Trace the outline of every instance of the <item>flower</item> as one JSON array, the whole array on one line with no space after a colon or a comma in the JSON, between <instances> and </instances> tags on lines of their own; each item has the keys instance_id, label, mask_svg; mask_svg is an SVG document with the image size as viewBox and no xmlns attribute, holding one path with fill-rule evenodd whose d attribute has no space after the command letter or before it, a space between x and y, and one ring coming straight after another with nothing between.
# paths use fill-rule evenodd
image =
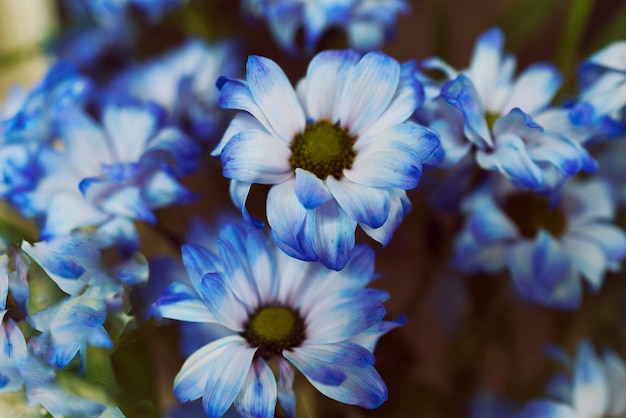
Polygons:
<instances>
[{"instance_id":1,"label":"flower","mask_svg":"<svg viewBox=\"0 0 626 418\"><path fill-rule=\"evenodd\" d=\"M497 171L506 177L518 188L541 191L549 195L560 187L565 179L582 170L590 172L598 167L586 150L564 132L544 128L541 123L554 115L548 106L561 84L561 77L555 67L546 63L538 63L529 67L514 80L515 58L502 52L504 37L499 29L493 28L484 32L477 41L469 68L459 73L436 57L422 62L422 68L443 70L449 80L441 88L440 95L424 106L426 113L416 118L440 133L442 146L438 160L446 166L451 166L473 150L477 164L484 169ZM560 110L565 116L568 110Z\"/></svg>"},{"instance_id":2,"label":"flower","mask_svg":"<svg viewBox=\"0 0 626 418\"><path fill-rule=\"evenodd\" d=\"M410 10L407 0L334 0L328 1L316 0L312 1L294 0L246 0L243 5L247 11L254 16L266 19L273 36L280 46L289 51L297 51L296 35L299 28L303 26L305 37L305 48L309 51L313 51L321 36L331 27L341 27L345 29L350 46L360 50L371 50L382 46L383 42L393 34L397 15L406 13Z\"/></svg>"},{"instance_id":3,"label":"flower","mask_svg":"<svg viewBox=\"0 0 626 418\"><path fill-rule=\"evenodd\" d=\"M111 83L110 90L132 95L145 102L155 103L164 108L171 123L182 129L188 124L193 137L212 138L215 134L221 120L220 115L216 112L219 94L214 84L219 74L235 74L234 64L236 53L233 43L225 43L207 44L198 39L194 39L187 42L179 48L146 64L140 65L121 74Z\"/></svg>"},{"instance_id":4,"label":"flower","mask_svg":"<svg viewBox=\"0 0 626 418\"><path fill-rule=\"evenodd\" d=\"M584 341L579 344L577 358L568 365L572 368L572 377L564 376L551 382L551 387L555 389L555 383L559 387L557 396L560 400L538 400L529 402L520 413L519 418L532 418L536 417L555 418L600 418L609 416L617 418L626 416L626 403L623 396L623 389L626 382L626 365L614 351L608 349L601 358L597 356L589 341Z\"/></svg>"},{"instance_id":5,"label":"flower","mask_svg":"<svg viewBox=\"0 0 626 418\"><path fill-rule=\"evenodd\" d=\"M429 158L438 144L437 136L423 127L407 120L421 101L422 92L419 84L411 74L411 64L403 65L381 52L372 52L363 56L352 50L320 52L309 64L307 75L298 85L296 93L278 65L267 58L250 56L247 65L247 81L222 77L217 82L221 92L220 103L221 107L243 110L233 120L213 154L221 156L224 176L231 179L230 197L248 222L255 223L244 206L252 183L272 184L267 199L266 210L273 237L280 248L291 256L310 261L319 260L329 268L340 269L347 264L354 242L354 234L357 223L372 238L386 246L394 231L411 207L405 191L416 186L420 178L423 161Z\"/></svg>"},{"instance_id":6,"label":"flower","mask_svg":"<svg viewBox=\"0 0 626 418\"><path fill-rule=\"evenodd\" d=\"M510 270L515 285L522 297L528 300L553 307L573 310L579 306L582 292L579 276L584 276L594 292L600 289L606 271L618 271L626 253L626 233L614 225L615 203L607 183L600 180L577 182L571 179L552 201L530 192L521 192L510 186L501 187L493 182L487 183L463 203L468 218L456 242L453 265L465 272L496 272L506 268Z\"/></svg>"},{"instance_id":7,"label":"flower","mask_svg":"<svg viewBox=\"0 0 626 418\"><path fill-rule=\"evenodd\" d=\"M290 257L268 243L260 231L252 228L245 230L232 223L222 228L218 242L219 255L197 245L183 245L183 260L193 286L177 283L170 285L156 302L154 308L162 317L200 323L213 323L221 325L225 334L199 349L186 360L174 381L174 393L181 402L202 398L205 411L210 418L222 416L232 403L243 416L273 417L277 399L288 416L293 417L295 412L295 398L292 388L294 377L293 364L322 393L338 401L376 409L387 397L386 386L374 368L373 349L379 337L402 323L403 319L393 322L380 321L386 313L382 303L389 297L385 291L364 288L374 277L374 253L369 247L359 245L355 247L352 258L343 270L338 272L324 268L321 264L304 262ZM279 372L278 384L269 363L275 361Z\"/></svg>"},{"instance_id":8,"label":"flower","mask_svg":"<svg viewBox=\"0 0 626 418\"><path fill-rule=\"evenodd\" d=\"M40 160L44 173L35 190L14 197L15 203L25 216L37 216L43 218L42 236L46 238L66 235L77 229L94 228L99 239L108 245L121 244L134 248L137 240L132 219L155 222L154 209L177 203L187 202L194 198L193 194L179 184L177 178L194 170L199 149L193 141L174 128L161 128L159 114L153 107L127 104L109 104L104 108L101 126L79 109L65 109L60 127L62 141L42 150Z\"/></svg>"}]
</instances>

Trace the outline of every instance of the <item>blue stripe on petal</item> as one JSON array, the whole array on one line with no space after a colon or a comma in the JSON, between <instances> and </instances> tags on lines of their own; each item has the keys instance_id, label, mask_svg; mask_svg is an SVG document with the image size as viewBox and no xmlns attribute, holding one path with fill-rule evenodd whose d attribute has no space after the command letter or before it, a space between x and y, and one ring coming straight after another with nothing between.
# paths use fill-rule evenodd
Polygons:
<instances>
[{"instance_id":1,"label":"blue stripe on petal","mask_svg":"<svg viewBox=\"0 0 626 418\"><path fill-rule=\"evenodd\" d=\"M306 170L299 168L295 168L295 192L301 204L307 209L313 209L332 199L332 195L322 180L312 173Z\"/></svg>"},{"instance_id":2,"label":"blue stripe on petal","mask_svg":"<svg viewBox=\"0 0 626 418\"><path fill-rule=\"evenodd\" d=\"M467 73L475 86L480 99L484 100L492 95L495 89L502 63L502 52L504 41L504 33L498 28L494 27L483 32L476 41L471 60Z\"/></svg>"},{"instance_id":3,"label":"blue stripe on petal","mask_svg":"<svg viewBox=\"0 0 626 418\"><path fill-rule=\"evenodd\" d=\"M242 331L244 323L247 318L247 313L246 309L233 293L225 277L220 273L207 273L202 279L200 291L203 299L206 305L217 321L235 331Z\"/></svg>"},{"instance_id":4,"label":"blue stripe on petal","mask_svg":"<svg viewBox=\"0 0 626 418\"><path fill-rule=\"evenodd\" d=\"M248 211L246 207L246 203L248 195L250 191L252 184L247 182L241 182L237 180L231 180L229 188L229 192L234 205L241 210L244 220L249 224L257 228L262 228L264 224L260 221L253 217Z\"/></svg>"},{"instance_id":5,"label":"blue stripe on petal","mask_svg":"<svg viewBox=\"0 0 626 418\"><path fill-rule=\"evenodd\" d=\"M343 403L360 406L369 409L374 409L380 406L388 397L388 392L383 380L376 370L372 367L348 367L340 369L347 375L347 379L339 385L326 385L320 382L310 379L309 380L320 392L329 397Z\"/></svg>"},{"instance_id":6,"label":"blue stripe on petal","mask_svg":"<svg viewBox=\"0 0 626 418\"><path fill-rule=\"evenodd\" d=\"M287 361L282 358L277 359L279 373L278 386L278 399L283 410L288 418L295 418L295 395L293 391L293 385L295 378L294 370Z\"/></svg>"},{"instance_id":7,"label":"blue stripe on petal","mask_svg":"<svg viewBox=\"0 0 626 418\"><path fill-rule=\"evenodd\" d=\"M266 129L271 130L271 126L263 112L259 107L251 93L248 85L245 81L224 77L220 77L217 84L220 89L220 93L219 106L223 108L241 110L249 113L261 123ZM218 155L221 147L219 145L212 153L212 155ZM227 140L229 138L223 138Z\"/></svg>"},{"instance_id":8,"label":"blue stripe on petal","mask_svg":"<svg viewBox=\"0 0 626 418\"><path fill-rule=\"evenodd\" d=\"M367 235L385 246L391 241L393 234L404 218L412 209L412 205L404 190L392 189L390 191L390 212L387 221L380 227L375 229L365 225L360 225Z\"/></svg>"},{"instance_id":9,"label":"blue stripe on petal","mask_svg":"<svg viewBox=\"0 0 626 418\"><path fill-rule=\"evenodd\" d=\"M301 352L302 347L297 347L289 351L283 351L283 356L288 360L310 380L332 386L339 385L346 380L347 376L341 369L324 361L312 356L306 352Z\"/></svg>"},{"instance_id":10,"label":"blue stripe on petal","mask_svg":"<svg viewBox=\"0 0 626 418\"><path fill-rule=\"evenodd\" d=\"M272 371L266 362L263 358L257 358L252 364L245 379L243 386L235 401L236 408L242 416L264 418L273 418L277 399L277 387L276 380Z\"/></svg>"},{"instance_id":11,"label":"blue stripe on petal","mask_svg":"<svg viewBox=\"0 0 626 418\"><path fill-rule=\"evenodd\" d=\"M331 201L315 209L315 223L314 240L313 244L321 262L330 269L339 270L343 269L349 260L355 241L355 236L356 222L349 217L334 201Z\"/></svg>"}]
</instances>

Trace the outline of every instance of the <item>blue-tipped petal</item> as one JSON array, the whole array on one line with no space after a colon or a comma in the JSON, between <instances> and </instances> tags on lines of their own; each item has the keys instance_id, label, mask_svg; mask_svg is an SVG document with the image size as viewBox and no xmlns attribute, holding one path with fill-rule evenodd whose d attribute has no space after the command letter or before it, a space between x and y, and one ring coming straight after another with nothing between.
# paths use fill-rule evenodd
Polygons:
<instances>
[{"instance_id":1,"label":"blue-tipped petal","mask_svg":"<svg viewBox=\"0 0 626 418\"><path fill-rule=\"evenodd\" d=\"M397 61L379 51L366 54L353 69L348 76L344 87L339 110L340 119L343 126L347 127L351 134L356 135L364 133L383 113L395 95L400 79L401 67Z\"/></svg>"},{"instance_id":2,"label":"blue-tipped petal","mask_svg":"<svg viewBox=\"0 0 626 418\"><path fill-rule=\"evenodd\" d=\"M309 380L319 391L330 398L346 404L357 405L367 409L374 409L378 407L387 399L388 395L387 387L378 373L373 367L347 367L342 369L348 377L339 385L327 385L317 381L310 379Z\"/></svg>"},{"instance_id":3,"label":"blue-tipped petal","mask_svg":"<svg viewBox=\"0 0 626 418\"><path fill-rule=\"evenodd\" d=\"M470 141L481 149L493 146L493 140L484 115L484 106L478 93L471 80L466 76L462 74L455 79L445 84L442 89L441 95L447 103L459 110L463 114L464 120L464 132Z\"/></svg>"},{"instance_id":4,"label":"blue-tipped petal","mask_svg":"<svg viewBox=\"0 0 626 418\"><path fill-rule=\"evenodd\" d=\"M201 284L201 295L206 305L217 321L235 331L242 331L247 318L246 308L242 304L235 296L228 285L227 281L221 273L207 273L203 278Z\"/></svg>"},{"instance_id":5,"label":"blue-tipped petal","mask_svg":"<svg viewBox=\"0 0 626 418\"><path fill-rule=\"evenodd\" d=\"M313 209L329 201L333 197L323 180L319 178L314 174L306 170L299 168L295 168L295 192L301 204L307 209Z\"/></svg>"},{"instance_id":6,"label":"blue-tipped petal","mask_svg":"<svg viewBox=\"0 0 626 418\"><path fill-rule=\"evenodd\" d=\"M164 318L174 319L191 322L216 322L215 318L208 309L203 301L195 291L188 286L178 282L169 285L159 297L150 311L159 315Z\"/></svg>"},{"instance_id":7,"label":"blue-tipped petal","mask_svg":"<svg viewBox=\"0 0 626 418\"><path fill-rule=\"evenodd\" d=\"M221 154L224 177L248 183L273 184L281 183L293 176L293 170L289 163L290 151L287 145L273 136L259 130L248 130L237 133L224 147Z\"/></svg>"},{"instance_id":8,"label":"blue-tipped petal","mask_svg":"<svg viewBox=\"0 0 626 418\"><path fill-rule=\"evenodd\" d=\"M253 217L248 211L246 207L246 203L247 199L252 183L245 182L241 182L237 180L231 180L229 188L229 192L232 200L235 207L241 210L244 220L249 224L257 228L262 228L264 224L260 221Z\"/></svg>"},{"instance_id":9,"label":"blue-tipped petal","mask_svg":"<svg viewBox=\"0 0 626 418\"><path fill-rule=\"evenodd\" d=\"M333 200L316 208L314 240L313 245L320 260L326 267L336 270L342 270L350 259L351 252L354 246L355 236L356 222L349 217Z\"/></svg>"},{"instance_id":10,"label":"blue-tipped petal","mask_svg":"<svg viewBox=\"0 0 626 418\"><path fill-rule=\"evenodd\" d=\"M256 102L263 111L274 131L284 142L290 143L296 133L303 131L305 126L305 116L300 103L291 84L282 70L275 62L270 59L253 55L249 57L246 67L246 75L250 90Z\"/></svg>"},{"instance_id":11,"label":"blue-tipped petal","mask_svg":"<svg viewBox=\"0 0 626 418\"><path fill-rule=\"evenodd\" d=\"M239 413L243 416L263 418L273 418L277 399L277 382L271 369L263 358L257 358L252 364L245 379L243 386L235 401L235 406Z\"/></svg>"},{"instance_id":12,"label":"blue-tipped petal","mask_svg":"<svg viewBox=\"0 0 626 418\"><path fill-rule=\"evenodd\" d=\"M599 417L605 414L607 410L609 399L609 392L604 371L602 365L596 356L592 346L587 342L583 342L579 344L574 374L572 401L574 406L581 416L586 417Z\"/></svg>"},{"instance_id":13,"label":"blue-tipped petal","mask_svg":"<svg viewBox=\"0 0 626 418\"><path fill-rule=\"evenodd\" d=\"M489 97L493 94L498 80L498 76L502 62L502 52L504 41L504 33L498 28L494 27L485 31L480 35L475 44L471 60L470 66L466 72L469 77L475 86L479 98L483 100Z\"/></svg>"},{"instance_id":14,"label":"blue-tipped petal","mask_svg":"<svg viewBox=\"0 0 626 418\"><path fill-rule=\"evenodd\" d=\"M241 389L251 364L256 349L250 348L241 336L235 335L221 338L203 347L194 353L186 360L174 381L174 393L180 402L197 399L202 396L205 411L209 417L221 417L230 406Z\"/></svg>"},{"instance_id":15,"label":"blue-tipped petal","mask_svg":"<svg viewBox=\"0 0 626 418\"><path fill-rule=\"evenodd\" d=\"M143 200L141 188L130 186L132 187L125 187L108 197L102 204L102 209L109 213L121 216L145 221L151 223L156 223L156 218L150 209Z\"/></svg>"},{"instance_id":16,"label":"blue-tipped petal","mask_svg":"<svg viewBox=\"0 0 626 418\"><path fill-rule=\"evenodd\" d=\"M295 410L296 412L295 403L295 394L293 390L293 385L295 378L295 374L294 370L287 361L282 358L277 359L279 373L278 386L278 399L283 410L288 418L295 418Z\"/></svg>"},{"instance_id":17,"label":"blue-tipped petal","mask_svg":"<svg viewBox=\"0 0 626 418\"><path fill-rule=\"evenodd\" d=\"M297 347L289 351L283 351L283 356L288 360L301 372L305 375L309 381L322 383L334 386L339 385L346 380L347 376L341 369L318 358L315 352L311 353L301 349L304 347Z\"/></svg>"},{"instance_id":18,"label":"blue-tipped petal","mask_svg":"<svg viewBox=\"0 0 626 418\"><path fill-rule=\"evenodd\" d=\"M379 228L371 228L366 225L360 225L368 236L385 246L391 241L393 234L404 218L412 209L412 205L404 190L394 189L390 189L390 205L389 216L386 222Z\"/></svg>"},{"instance_id":19,"label":"blue-tipped petal","mask_svg":"<svg viewBox=\"0 0 626 418\"><path fill-rule=\"evenodd\" d=\"M335 123L339 113L340 98L342 94L349 71L356 66L359 60L360 56L356 51L350 50L329 50L321 52L314 57L309 64L307 71L306 79L309 87L307 91L306 99L307 115L314 120L318 120L325 119Z\"/></svg>"},{"instance_id":20,"label":"blue-tipped petal","mask_svg":"<svg viewBox=\"0 0 626 418\"><path fill-rule=\"evenodd\" d=\"M541 188L544 184L544 177L541 170L528 154L526 147L522 139L512 134L502 135L502 143L499 144L495 151L490 153L478 151L476 155L476 161L482 167L489 170L496 170L510 179L513 184L520 188L535 190Z\"/></svg>"},{"instance_id":21,"label":"blue-tipped petal","mask_svg":"<svg viewBox=\"0 0 626 418\"><path fill-rule=\"evenodd\" d=\"M382 226L387 219L389 215L390 198L387 190L364 186L358 184L346 179L337 180L330 175L325 181L333 197L341 208L347 215L358 223L362 223L374 228Z\"/></svg>"}]
</instances>

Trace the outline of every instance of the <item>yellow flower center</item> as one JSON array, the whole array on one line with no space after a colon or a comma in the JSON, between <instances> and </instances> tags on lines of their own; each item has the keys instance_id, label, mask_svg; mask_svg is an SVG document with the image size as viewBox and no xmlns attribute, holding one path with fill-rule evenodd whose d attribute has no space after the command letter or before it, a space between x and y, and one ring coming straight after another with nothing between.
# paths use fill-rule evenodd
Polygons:
<instances>
[{"instance_id":1,"label":"yellow flower center","mask_svg":"<svg viewBox=\"0 0 626 418\"><path fill-rule=\"evenodd\" d=\"M301 168L313 173L320 179L324 179L331 175L338 179L342 177L344 169L350 169L357 152L353 149L356 139L337 124L333 124L325 119L306 125L305 131L296 135L290 145L292 153L289 162L293 168Z\"/></svg>"},{"instance_id":2,"label":"yellow flower center","mask_svg":"<svg viewBox=\"0 0 626 418\"><path fill-rule=\"evenodd\" d=\"M280 355L283 350L299 346L305 339L304 324L300 316L299 312L283 306L267 306L258 310L251 318L245 328L243 335L251 345L258 348L257 354L265 358L270 358L277 355Z\"/></svg>"}]
</instances>

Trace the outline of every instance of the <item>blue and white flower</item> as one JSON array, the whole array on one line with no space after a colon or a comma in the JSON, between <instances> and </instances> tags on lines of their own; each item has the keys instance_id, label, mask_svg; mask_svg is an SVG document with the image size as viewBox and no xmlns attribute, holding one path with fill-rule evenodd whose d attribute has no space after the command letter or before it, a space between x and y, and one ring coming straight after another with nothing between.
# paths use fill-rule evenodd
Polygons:
<instances>
[{"instance_id":1,"label":"blue and white flower","mask_svg":"<svg viewBox=\"0 0 626 418\"><path fill-rule=\"evenodd\" d=\"M535 190L551 193L560 186L563 180L580 171L594 171L597 165L584 148L563 132L548 130L541 125L544 112L550 111L549 105L561 84L561 77L554 66L546 63L533 64L513 80L516 63L515 58L502 52L504 37L500 29L494 28L483 33L476 42L470 66L459 73L438 58L433 58L423 62L421 67L442 70L449 80L442 86L440 95L424 106L427 113L416 117L440 133L442 147L438 159L446 166L451 166L469 153L474 151L477 164L484 169L498 171L519 188ZM562 110L563 114L567 116L567 110Z\"/></svg>"},{"instance_id":2,"label":"blue and white flower","mask_svg":"<svg viewBox=\"0 0 626 418\"><path fill-rule=\"evenodd\" d=\"M354 244L354 234L357 224L371 237L386 246L393 233L411 207L405 191L416 187L421 174L422 162L428 159L438 145L437 136L422 126L407 120L422 100L422 88L413 76L411 64L403 66L379 51L362 56L353 50L323 51L311 60L306 77L299 82L296 93L278 64L266 58L251 55L247 64L247 81L222 77L217 82L221 90L220 105L225 108L243 110L233 120L213 154L221 156L224 176L231 179L231 198L248 222L255 223L245 208L245 203L253 182L272 185L267 198L266 213L273 237L280 248L291 256L310 261L319 260L329 268L340 269L347 263Z\"/></svg>"},{"instance_id":3,"label":"blue and white flower","mask_svg":"<svg viewBox=\"0 0 626 418\"><path fill-rule=\"evenodd\" d=\"M397 16L408 12L410 7L406 0L315 0L311 1L299 0L246 0L243 5L247 11L254 16L265 19L276 41L285 49L289 51L297 51L296 34L301 27L304 31L304 46L309 51L313 51L323 34L331 27L338 27L345 30L349 46L364 51L368 51L381 47L386 40L394 35Z\"/></svg>"},{"instance_id":4,"label":"blue and white flower","mask_svg":"<svg viewBox=\"0 0 626 418\"><path fill-rule=\"evenodd\" d=\"M373 350L378 338L404 321L382 322L386 310L381 303L389 297L385 291L364 288L374 277L374 252L366 246L357 246L348 264L339 272L327 269L318 263L308 263L290 257L268 243L260 231L251 228L247 231L235 225L225 225L218 241L219 255L197 245L183 245L183 261L189 274L192 286L174 282L155 303L155 308L162 317L198 323L213 323L221 325L225 335L199 349L186 360L174 381L174 393L181 402L202 398L205 411L209 417L223 416L232 404L244 416L273 417L277 400L288 417L293 417L295 412L295 396L293 391L294 365L323 394L338 401L376 409L387 397L386 386L374 368ZM278 383L270 366L269 362L275 362L279 374Z\"/></svg>"},{"instance_id":5,"label":"blue and white flower","mask_svg":"<svg viewBox=\"0 0 626 418\"><path fill-rule=\"evenodd\" d=\"M503 187L493 183L487 183L464 203L467 220L457 240L453 263L455 267L467 272L495 272L506 269L510 270L515 286L524 299L554 307L573 310L579 306L582 297L581 274L595 293L601 288L606 271L618 271L626 253L626 233L613 224L615 216L615 203L608 184L600 180L577 182L570 180L558 195L550 201L530 192L520 192L508 184Z\"/></svg>"},{"instance_id":6,"label":"blue and white flower","mask_svg":"<svg viewBox=\"0 0 626 418\"><path fill-rule=\"evenodd\" d=\"M43 218L42 236L47 238L67 235L75 229L95 228L98 237L104 244L122 243L132 247L136 245L136 232L132 221L136 219L148 222L156 222L153 209L189 201L195 196L178 183L178 178L196 169L198 146L190 139L174 128L161 128L159 114L151 107L112 104L105 107L102 118L102 127L79 109L66 109L59 127L62 141L41 151L40 162L44 173L35 190L14 198L16 204L25 216L35 216Z\"/></svg>"},{"instance_id":7,"label":"blue and white flower","mask_svg":"<svg viewBox=\"0 0 626 418\"><path fill-rule=\"evenodd\" d=\"M550 384L551 389L557 400L537 400L529 402L520 413L519 418L601 418L605 417L620 418L626 417L626 400L623 395L623 390L626 383L626 365L620 357L612 350L607 350L602 357L598 356L589 342L585 341L579 345L576 359L569 364L571 371L571 376L562 375Z\"/></svg>"},{"instance_id":8,"label":"blue and white flower","mask_svg":"<svg viewBox=\"0 0 626 418\"><path fill-rule=\"evenodd\" d=\"M210 45L198 40L191 40L179 48L146 64L131 69L121 75L112 82L111 89L131 95L145 102L155 103L165 109L170 122L182 129L189 125L190 132L195 137L206 139L213 138L221 120L221 112L217 112L218 108L219 92L214 85L219 75L228 74L234 75L238 72L235 66L236 51L232 43L223 43Z\"/></svg>"}]
</instances>

